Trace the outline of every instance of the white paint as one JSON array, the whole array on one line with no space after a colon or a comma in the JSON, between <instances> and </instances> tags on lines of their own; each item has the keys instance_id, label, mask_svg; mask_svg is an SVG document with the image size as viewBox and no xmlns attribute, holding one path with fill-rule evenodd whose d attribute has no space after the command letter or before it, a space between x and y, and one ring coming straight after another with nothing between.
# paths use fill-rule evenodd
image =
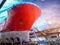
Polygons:
<instances>
[{"instance_id":1,"label":"white paint","mask_svg":"<svg viewBox=\"0 0 60 45\"><path fill-rule=\"evenodd\" d=\"M13 31L11 32L7 32L1 33L1 38L3 39L4 38L8 38L13 37L14 38L18 37L22 40L29 41L29 31Z\"/></svg>"}]
</instances>

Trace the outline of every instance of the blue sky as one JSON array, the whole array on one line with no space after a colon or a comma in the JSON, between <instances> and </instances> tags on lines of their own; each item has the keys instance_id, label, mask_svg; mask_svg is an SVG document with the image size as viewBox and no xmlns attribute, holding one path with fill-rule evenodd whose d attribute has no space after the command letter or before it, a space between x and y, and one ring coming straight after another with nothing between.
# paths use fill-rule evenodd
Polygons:
<instances>
[{"instance_id":1,"label":"blue sky","mask_svg":"<svg viewBox=\"0 0 60 45\"><path fill-rule=\"evenodd\" d=\"M42 13L40 17L36 20L32 27L35 27L39 30L44 30L45 29L55 27L53 26L57 27L60 26L60 22L59 24L60 20L59 22L60 18L60 0L7 0L6 2L0 10L0 23L3 23L4 21L8 16L8 12L10 8L17 4L25 2L29 2L37 4L41 9ZM1 0L0 1L1 3ZM56 24L57 25L55 25L55 24Z\"/></svg>"}]
</instances>

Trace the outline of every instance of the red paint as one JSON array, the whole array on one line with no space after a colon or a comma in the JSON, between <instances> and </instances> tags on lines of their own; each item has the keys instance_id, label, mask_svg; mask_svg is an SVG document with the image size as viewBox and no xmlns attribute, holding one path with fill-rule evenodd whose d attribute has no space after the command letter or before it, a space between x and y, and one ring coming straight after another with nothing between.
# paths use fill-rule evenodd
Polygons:
<instances>
[{"instance_id":1,"label":"red paint","mask_svg":"<svg viewBox=\"0 0 60 45\"><path fill-rule=\"evenodd\" d=\"M6 20L9 20L5 22L7 23L5 26L7 27L3 29L6 31L6 30L9 31L21 31L30 30L31 27L37 18L41 15L41 11L40 8L39 8L36 6L32 4L21 4L14 6L9 12L8 19ZM10 23L8 23L8 22L9 22Z\"/></svg>"}]
</instances>

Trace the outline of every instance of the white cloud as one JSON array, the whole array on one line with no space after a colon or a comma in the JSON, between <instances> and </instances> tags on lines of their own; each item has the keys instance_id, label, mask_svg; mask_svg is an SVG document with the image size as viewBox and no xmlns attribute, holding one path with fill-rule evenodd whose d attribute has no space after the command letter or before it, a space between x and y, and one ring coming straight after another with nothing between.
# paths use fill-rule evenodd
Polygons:
<instances>
[{"instance_id":1,"label":"white cloud","mask_svg":"<svg viewBox=\"0 0 60 45\"><path fill-rule=\"evenodd\" d=\"M60 24L60 6L56 4L52 5L51 5L46 8L42 10L42 13L45 17L49 24L52 24L51 26L54 25L55 27L55 25L59 26ZM50 23L50 22L51 22L52 23Z\"/></svg>"}]
</instances>

